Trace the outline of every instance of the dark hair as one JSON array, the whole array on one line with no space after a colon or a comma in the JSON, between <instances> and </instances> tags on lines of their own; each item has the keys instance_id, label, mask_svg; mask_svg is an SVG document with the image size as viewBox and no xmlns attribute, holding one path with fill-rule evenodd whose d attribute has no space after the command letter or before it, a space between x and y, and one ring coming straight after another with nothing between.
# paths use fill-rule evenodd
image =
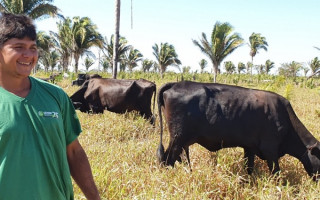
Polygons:
<instances>
[{"instance_id":1,"label":"dark hair","mask_svg":"<svg viewBox=\"0 0 320 200\"><path fill-rule=\"evenodd\" d=\"M27 37L35 42L37 38L36 28L34 24L32 19L26 16L22 15L18 15L10 13L0 13L0 46L1 46L7 41L10 39L15 38L21 39L25 37Z\"/></svg>"}]
</instances>

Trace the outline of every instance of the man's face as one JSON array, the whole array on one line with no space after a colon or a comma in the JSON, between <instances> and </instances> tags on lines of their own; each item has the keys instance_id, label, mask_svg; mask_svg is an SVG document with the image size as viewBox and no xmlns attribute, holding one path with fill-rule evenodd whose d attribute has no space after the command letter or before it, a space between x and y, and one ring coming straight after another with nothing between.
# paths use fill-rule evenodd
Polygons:
<instances>
[{"instance_id":1,"label":"man's face","mask_svg":"<svg viewBox=\"0 0 320 200\"><path fill-rule=\"evenodd\" d=\"M0 68L2 75L6 75L14 77L25 77L29 76L33 68L36 64L38 59L38 52L36 42L31 40L27 37L23 38L24 39L13 38L5 42L0 50Z\"/></svg>"}]
</instances>

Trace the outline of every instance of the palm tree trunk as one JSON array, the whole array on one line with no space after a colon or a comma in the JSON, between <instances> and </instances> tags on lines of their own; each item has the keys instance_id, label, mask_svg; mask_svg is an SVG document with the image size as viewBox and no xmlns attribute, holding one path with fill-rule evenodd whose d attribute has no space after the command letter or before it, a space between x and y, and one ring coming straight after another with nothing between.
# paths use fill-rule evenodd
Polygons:
<instances>
[{"instance_id":1,"label":"palm tree trunk","mask_svg":"<svg viewBox=\"0 0 320 200\"><path fill-rule=\"evenodd\" d=\"M75 72L77 75L78 71L78 61L75 61Z\"/></svg>"},{"instance_id":2,"label":"palm tree trunk","mask_svg":"<svg viewBox=\"0 0 320 200\"><path fill-rule=\"evenodd\" d=\"M217 73L217 69L218 68L214 67L213 74L213 82L216 83Z\"/></svg>"},{"instance_id":3,"label":"palm tree trunk","mask_svg":"<svg viewBox=\"0 0 320 200\"><path fill-rule=\"evenodd\" d=\"M121 0L115 0L116 7L115 10L116 19L115 24L115 32L113 54L113 78L115 79L117 78L117 74L118 58L118 54L119 38L120 20L120 6Z\"/></svg>"},{"instance_id":4,"label":"palm tree trunk","mask_svg":"<svg viewBox=\"0 0 320 200\"><path fill-rule=\"evenodd\" d=\"M217 76L218 70L218 64L215 63L213 66L213 82L216 83Z\"/></svg>"},{"instance_id":5,"label":"palm tree trunk","mask_svg":"<svg viewBox=\"0 0 320 200\"><path fill-rule=\"evenodd\" d=\"M254 65L253 64L253 56L251 56L252 60L251 73L251 77L252 75L252 69Z\"/></svg>"},{"instance_id":6,"label":"palm tree trunk","mask_svg":"<svg viewBox=\"0 0 320 200\"><path fill-rule=\"evenodd\" d=\"M77 75L78 71L78 67L80 56L79 55L75 55L74 57L75 63L75 72Z\"/></svg>"},{"instance_id":7,"label":"palm tree trunk","mask_svg":"<svg viewBox=\"0 0 320 200\"><path fill-rule=\"evenodd\" d=\"M63 61L63 65L62 63L63 68L63 72L67 72L68 70L68 63L69 65L67 58L66 57L62 57L64 58L62 59Z\"/></svg>"}]
</instances>

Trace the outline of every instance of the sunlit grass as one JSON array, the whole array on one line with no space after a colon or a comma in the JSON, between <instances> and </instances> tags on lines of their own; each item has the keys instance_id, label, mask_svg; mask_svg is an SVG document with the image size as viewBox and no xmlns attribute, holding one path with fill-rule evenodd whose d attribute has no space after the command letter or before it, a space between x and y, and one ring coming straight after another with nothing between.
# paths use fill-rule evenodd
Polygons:
<instances>
[{"instance_id":1,"label":"sunlit grass","mask_svg":"<svg viewBox=\"0 0 320 200\"><path fill-rule=\"evenodd\" d=\"M82 126L83 132L78 138L86 151L90 161L94 177L100 193L103 199L211 199L297 199L320 199L319 183L313 182L308 176L302 165L297 159L286 155L279 160L282 173L277 177L271 177L265 161L256 158L253 176L248 176L244 167L243 150L239 148L222 149L218 153L210 152L197 144L190 146L190 153L192 173L183 155L183 163L176 163L175 167L160 168L157 162L156 152L159 141L159 133L158 118L155 128L135 113L117 114L106 111L102 114L97 115L82 113L77 110ZM248 78L237 80L237 85L268 90L284 95L288 95L296 114L314 136L320 139L320 93L316 85L310 88L302 84L274 77L271 82L254 79L251 83ZM79 88L71 85L71 80L67 79L57 83L70 95ZM155 79L158 89L163 83L176 80L177 76L173 75L170 79L168 74L166 80ZM220 76L217 81L234 84L235 77L224 77ZM75 193L75 199L85 199L79 188L74 183ZM168 142L168 132L165 128L164 139L165 147ZM207 77L200 79L208 82Z\"/></svg>"}]
</instances>

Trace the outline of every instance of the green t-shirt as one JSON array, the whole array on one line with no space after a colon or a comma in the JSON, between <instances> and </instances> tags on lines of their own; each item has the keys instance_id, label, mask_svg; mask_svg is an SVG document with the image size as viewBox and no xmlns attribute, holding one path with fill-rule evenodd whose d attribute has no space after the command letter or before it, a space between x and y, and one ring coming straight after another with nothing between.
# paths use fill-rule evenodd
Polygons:
<instances>
[{"instance_id":1,"label":"green t-shirt","mask_svg":"<svg viewBox=\"0 0 320 200\"><path fill-rule=\"evenodd\" d=\"M71 178L67 160L66 146L76 139L81 131L80 124L71 101L65 92L60 88L54 85L29 76L31 83L31 90L26 98L22 98L11 93L0 87L0 200L56 200L73 199L73 191Z\"/></svg>"}]
</instances>

